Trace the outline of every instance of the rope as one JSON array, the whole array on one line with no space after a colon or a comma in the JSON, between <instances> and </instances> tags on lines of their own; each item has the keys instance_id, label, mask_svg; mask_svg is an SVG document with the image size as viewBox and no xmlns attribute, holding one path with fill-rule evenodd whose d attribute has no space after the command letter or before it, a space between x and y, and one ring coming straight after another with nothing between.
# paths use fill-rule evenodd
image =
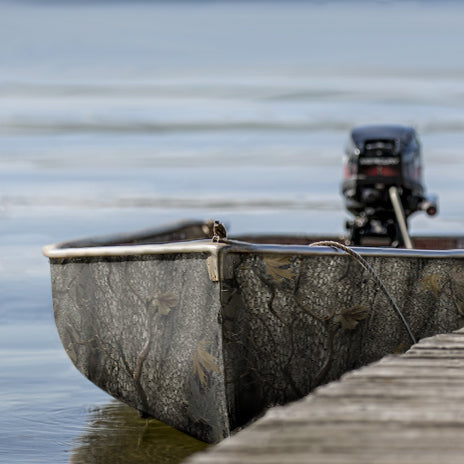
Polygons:
<instances>
[{"instance_id":1,"label":"rope","mask_svg":"<svg viewBox=\"0 0 464 464\"><path fill-rule=\"evenodd\" d=\"M333 241L321 241L310 244L309 246L327 246L339 249L345 252L361 265L365 269L371 274L382 290L390 303L402 322L413 344L415 344L416 340L407 322L402 313L396 304L378 275L365 259L361 255L350 248L337 242Z\"/></svg>"}]
</instances>

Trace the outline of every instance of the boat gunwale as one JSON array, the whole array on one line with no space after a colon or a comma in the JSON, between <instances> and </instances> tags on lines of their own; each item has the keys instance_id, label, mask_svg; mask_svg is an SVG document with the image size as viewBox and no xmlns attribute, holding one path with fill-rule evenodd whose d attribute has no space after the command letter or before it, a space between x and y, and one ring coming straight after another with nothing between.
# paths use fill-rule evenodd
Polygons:
<instances>
[{"instance_id":1,"label":"boat gunwale","mask_svg":"<svg viewBox=\"0 0 464 464\"><path fill-rule=\"evenodd\" d=\"M209 253L216 256L218 250L226 245L222 243L214 243L210 240L200 239L196 240L177 242L171 242L155 244L113 245L107 246L103 245L99 246L83 247L73 247L71 242L60 243L44 246L41 251L45 256L51 259L56 258L75 258L98 257L133 256L165 254L188 253Z\"/></svg>"},{"instance_id":2,"label":"boat gunwale","mask_svg":"<svg viewBox=\"0 0 464 464\"><path fill-rule=\"evenodd\" d=\"M347 254L343 251L324 245L310 246L312 245L257 244L235 240L223 240L214 243L211 239L198 239L188 241L148 244L120 245L81 247L72 246L73 242L65 242L44 246L41 252L50 259L100 257L131 256L191 253L208 253L216 257L221 252L244 253L248 252L259 253L280 254L287 255L291 254L300 255L340 255ZM423 249L406 249L375 247L352 247L353 250L363 256L379 257L383 256L409 258L464 258L464 249L429 250Z\"/></svg>"}]
</instances>

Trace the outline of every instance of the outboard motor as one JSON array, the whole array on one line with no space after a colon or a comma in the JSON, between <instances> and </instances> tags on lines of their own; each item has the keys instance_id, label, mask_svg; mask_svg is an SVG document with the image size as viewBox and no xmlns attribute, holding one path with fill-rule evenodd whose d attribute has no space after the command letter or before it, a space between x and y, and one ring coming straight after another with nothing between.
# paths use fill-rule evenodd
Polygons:
<instances>
[{"instance_id":1,"label":"outboard motor","mask_svg":"<svg viewBox=\"0 0 464 464\"><path fill-rule=\"evenodd\" d=\"M407 218L416 211L423 210L430 215L436 215L438 208L436 198L425 196L422 180L422 169L420 144L414 129L410 127L391 125L357 127L352 130L345 151L343 163L343 175L342 190L347 210L354 215L354 219L345 223L350 235L350 245L380 245L412 248L407 230Z\"/></svg>"}]
</instances>

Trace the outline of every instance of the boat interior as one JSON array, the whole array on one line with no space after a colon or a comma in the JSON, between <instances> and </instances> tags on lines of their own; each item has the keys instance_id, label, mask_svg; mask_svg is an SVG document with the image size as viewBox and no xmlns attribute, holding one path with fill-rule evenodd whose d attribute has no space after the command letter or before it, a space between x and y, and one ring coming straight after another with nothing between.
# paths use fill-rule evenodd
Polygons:
<instances>
[{"instance_id":1,"label":"boat interior","mask_svg":"<svg viewBox=\"0 0 464 464\"><path fill-rule=\"evenodd\" d=\"M123 246L157 244L188 241L192 240L211 239L213 234L211 221L184 221L158 228L154 228L136 232L69 241L59 244L56 248L80 248L110 246ZM241 234L228 239L256 244L297 245L307 245L321 241L335 241L349 246L348 238L341 236L266 234ZM443 250L464 249L464 236L412 236L411 239L414 249L423 250ZM389 242L382 237L371 237L362 244L366 247L389 247Z\"/></svg>"}]
</instances>

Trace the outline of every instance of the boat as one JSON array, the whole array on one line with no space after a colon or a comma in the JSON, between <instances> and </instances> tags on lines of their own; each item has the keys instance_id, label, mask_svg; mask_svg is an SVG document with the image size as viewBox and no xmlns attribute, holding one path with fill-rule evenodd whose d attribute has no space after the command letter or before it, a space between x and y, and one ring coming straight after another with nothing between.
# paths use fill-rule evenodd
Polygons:
<instances>
[{"instance_id":1,"label":"boat","mask_svg":"<svg viewBox=\"0 0 464 464\"><path fill-rule=\"evenodd\" d=\"M392 215L377 212L366 219L347 226L352 236L329 236L243 235L230 238L221 223L209 221L188 221L140 232L63 242L44 247L43 252L50 262L54 317L60 338L67 354L79 371L100 388L136 409L144 416L151 416L206 443L217 443L263 414L268 408L301 398L318 386L340 377L344 373L394 353L402 353L421 338L458 329L464 325L464 236L444 237L410 237L405 227L389 227ZM412 193L387 183L383 188L392 199L382 207L403 215L403 226L412 211L437 206L420 192ZM350 191L347 197L352 203L357 195ZM400 211L393 204L399 199Z\"/></svg>"}]
</instances>

